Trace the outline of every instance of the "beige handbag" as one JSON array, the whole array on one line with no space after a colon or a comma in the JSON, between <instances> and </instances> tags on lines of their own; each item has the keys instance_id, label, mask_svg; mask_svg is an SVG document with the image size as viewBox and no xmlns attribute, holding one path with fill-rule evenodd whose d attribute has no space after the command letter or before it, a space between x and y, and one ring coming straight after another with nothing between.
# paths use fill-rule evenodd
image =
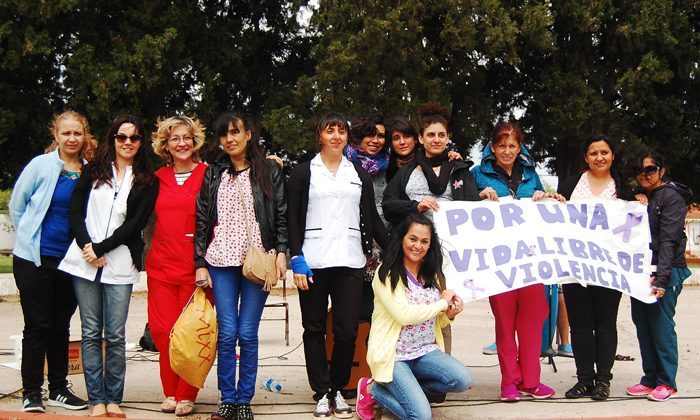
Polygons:
<instances>
[{"instance_id":1,"label":"beige handbag","mask_svg":"<svg viewBox=\"0 0 700 420\"><path fill-rule=\"evenodd\" d=\"M253 246L252 242L248 217L243 198L243 190L239 183L238 179L236 179L236 184L238 188L242 206L246 219L246 229L248 244L248 248L242 270L244 276L255 284L261 285L264 291L270 291L277 283L276 257L265 252L265 251Z\"/></svg>"}]
</instances>

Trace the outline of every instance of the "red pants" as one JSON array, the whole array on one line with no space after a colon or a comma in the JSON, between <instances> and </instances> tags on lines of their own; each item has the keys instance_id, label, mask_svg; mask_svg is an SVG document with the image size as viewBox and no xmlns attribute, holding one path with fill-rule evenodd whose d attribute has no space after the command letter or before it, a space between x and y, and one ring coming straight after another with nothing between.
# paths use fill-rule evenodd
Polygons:
<instances>
[{"instance_id":1,"label":"red pants","mask_svg":"<svg viewBox=\"0 0 700 420\"><path fill-rule=\"evenodd\" d=\"M177 401L188 400L195 401L198 394L199 389L190 385L182 379L170 367L169 349L170 333L182 310L191 297L195 289L195 284L182 285L169 283L148 277L148 322L154 342L160 353L159 361L160 367L160 375L165 397L174 396Z\"/></svg>"},{"instance_id":2,"label":"red pants","mask_svg":"<svg viewBox=\"0 0 700 420\"><path fill-rule=\"evenodd\" d=\"M537 387L540 383L540 355L542 336L542 325L547 316L549 311L542 284L536 284L493 296L489 298L490 303L495 319L496 342L500 367L502 376L501 387L511 383L520 384L526 388Z\"/></svg>"}]
</instances>

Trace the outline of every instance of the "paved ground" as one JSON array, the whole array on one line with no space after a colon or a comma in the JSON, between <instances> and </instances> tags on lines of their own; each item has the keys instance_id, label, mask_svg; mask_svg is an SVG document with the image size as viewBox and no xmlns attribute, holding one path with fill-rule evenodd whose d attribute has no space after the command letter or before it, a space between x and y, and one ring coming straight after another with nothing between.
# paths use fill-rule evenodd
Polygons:
<instances>
[{"instance_id":1,"label":"paved ground","mask_svg":"<svg viewBox=\"0 0 700 420\"><path fill-rule=\"evenodd\" d=\"M556 398L544 401L523 401L512 404L498 402L500 377L496 356L481 355L481 348L493 340L493 321L487 301L478 301L468 305L453 327L453 354L470 366L475 380L473 388L465 393L450 395L446 404L433 410L434 418L445 419L607 418L615 417L640 418L648 416L670 418L700 418L700 330L697 326L700 309L700 287L686 287L681 296L676 318L679 332L680 368L678 379L680 390L677 397L663 404L625 396L623 388L640 380L641 367L634 327L630 319L629 298L623 297L619 314L619 340L618 353L635 357L634 361L616 362L611 397L606 402L572 401L563 398L564 391L574 383L574 359L555 357L558 373L543 361L542 380L557 390ZM261 327L259 377L271 376L281 382L284 388L282 393L274 393L259 389L253 401L253 410L259 418L309 419L313 406L304 367L299 307L296 295L288 296L291 315L290 347L285 346L283 323L278 321L264 322ZM158 411L162 396L158 373L157 354L134 350L127 352L128 357L124 408L130 418L175 418ZM21 311L17 297L3 297L0 303L0 363L13 362L12 343L7 336L20 333L22 328ZM19 413L21 380L19 372L0 365L0 419L47 417ZM146 293L137 293L133 296L127 326L127 342L137 344L146 320ZM211 371L192 418L206 418L214 409L218 398L215 370ZM69 376L78 395L86 396L82 375ZM48 413L55 415L87 415L87 411L73 412L58 408L48 408ZM72 333L79 336L79 318L73 317ZM279 309L266 309L266 316L277 316Z\"/></svg>"}]
</instances>

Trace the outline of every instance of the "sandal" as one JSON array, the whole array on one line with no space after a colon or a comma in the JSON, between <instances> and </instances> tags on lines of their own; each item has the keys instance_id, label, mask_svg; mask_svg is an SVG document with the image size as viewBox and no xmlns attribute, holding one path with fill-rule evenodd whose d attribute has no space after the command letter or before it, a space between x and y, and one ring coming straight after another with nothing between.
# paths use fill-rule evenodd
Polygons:
<instances>
[{"instance_id":1,"label":"sandal","mask_svg":"<svg viewBox=\"0 0 700 420\"><path fill-rule=\"evenodd\" d=\"M588 397L592 395L593 387L592 385L583 383L579 381L573 387L566 391L565 397L569 399L576 399L584 397Z\"/></svg>"},{"instance_id":2,"label":"sandal","mask_svg":"<svg viewBox=\"0 0 700 420\"><path fill-rule=\"evenodd\" d=\"M177 402L175 412L176 416L180 417L184 417L190 415L194 410L194 402L190 400L182 400Z\"/></svg>"},{"instance_id":3,"label":"sandal","mask_svg":"<svg viewBox=\"0 0 700 420\"><path fill-rule=\"evenodd\" d=\"M107 413L105 404L97 404L93 405L92 410L89 416L92 417L108 417L108 413Z\"/></svg>"},{"instance_id":4,"label":"sandal","mask_svg":"<svg viewBox=\"0 0 700 420\"><path fill-rule=\"evenodd\" d=\"M177 404L174 396L167 396L161 405L161 412L166 413L174 413L176 409Z\"/></svg>"},{"instance_id":5,"label":"sandal","mask_svg":"<svg viewBox=\"0 0 700 420\"><path fill-rule=\"evenodd\" d=\"M607 382L597 381L592 391L591 395L591 399L600 401L605 400L609 397L610 391L610 384Z\"/></svg>"},{"instance_id":6,"label":"sandal","mask_svg":"<svg viewBox=\"0 0 700 420\"><path fill-rule=\"evenodd\" d=\"M106 407L108 417L119 418L126 418L126 414L122 411L118 404L114 403L108 403Z\"/></svg>"}]
</instances>

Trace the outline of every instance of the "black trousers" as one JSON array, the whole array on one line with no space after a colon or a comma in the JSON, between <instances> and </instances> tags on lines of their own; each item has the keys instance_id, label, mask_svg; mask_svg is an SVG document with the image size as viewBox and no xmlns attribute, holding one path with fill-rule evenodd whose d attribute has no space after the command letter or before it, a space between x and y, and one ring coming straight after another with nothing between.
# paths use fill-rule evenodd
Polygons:
<instances>
[{"instance_id":1,"label":"black trousers","mask_svg":"<svg viewBox=\"0 0 700 420\"><path fill-rule=\"evenodd\" d=\"M609 382L613 376L611 371L613 366L617 347L617 333L616 324L621 292L603 287L595 286L584 287L578 284L564 284L563 290L571 331L571 340L577 372L577 377L580 382L591 385L596 381Z\"/></svg>"},{"instance_id":2,"label":"black trousers","mask_svg":"<svg viewBox=\"0 0 700 420\"><path fill-rule=\"evenodd\" d=\"M74 293L72 276L57 269L61 259L55 257L41 256L41 267L36 267L33 262L14 256L13 261L13 272L20 295L20 301L24 318L21 376L25 393L40 391L44 381L44 358L48 364L48 373L49 391L58 390L67 386L69 330L71 318L78 306Z\"/></svg>"},{"instance_id":3,"label":"black trousers","mask_svg":"<svg viewBox=\"0 0 700 420\"><path fill-rule=\"evenodd\" d=\"M313 269L313 283L309 283L309 291L299 291L299 296L302 319L304 348L307 374L310 386L314 392L314 397L317 401L330 391L342 390L349 380L351 372L357 334L362 296L364 270L344 267L335 267L323 269ZM325 346L326 334L326 325L329 296L333 313L333 348L329 365Z\"/></svg>"}]
</instances>

